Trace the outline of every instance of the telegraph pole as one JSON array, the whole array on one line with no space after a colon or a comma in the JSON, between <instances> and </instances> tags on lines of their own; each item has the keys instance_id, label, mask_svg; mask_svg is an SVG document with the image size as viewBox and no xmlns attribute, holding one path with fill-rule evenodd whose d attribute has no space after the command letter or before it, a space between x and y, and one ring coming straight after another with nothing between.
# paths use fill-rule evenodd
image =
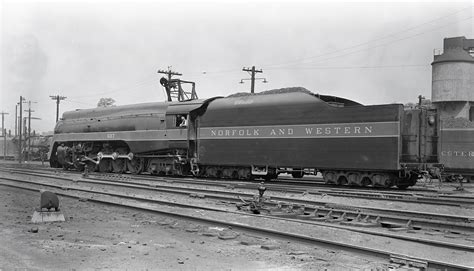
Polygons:
<instances>
[{"instance_id":1,"label":"telegraph pole","mask_svg":"<svg viewBox=\"0 0 474 271\"><path fill-rule=\"evenodd\" d=\"M167 92L168 100L170 102L172 101L171 96L171 92L170 87L171 89L170 83L173 75L178 76L182 76L182 74L177 72L175 72L171 70L171 66L168 66L168 71L159 69L157 73L166 74L168 77L168 83L165 87Z\"/></svg>"},{"instance_id":2,"label":"telegraph pole","mask_svg":"<svg viewBox=\"0 0 474 271\"><path fill-rule=\"evenodd\" d=\"M22 104L24 100L24 99L21 95L20 97L20 103L19 101L20 109L20 113L19 130L19 163L22 163Z\"/></svg>"},{"instance_id":3,"label":"telegraph pole","mask_svg":"<svg viewBox=\"0 0 474 271\"><path fill-rule=\"evenodd\" d=\"M28 150L26 160L28 161L30 160L31 144L31 112L35 112L32 110L31 109L31 101L28 101L28 110L25 110L25 112L28 112L28 131L27 129L28 137ZM26 131L25 132L26 134Z\"/></svg>"},{"instance_id":4,"label":"telegraph pole","mask_svg":"<svg viewBox=\"0 0 474 271\"><path fill-rule=\"evenodd\" d=\"M252 68L245 68L241 69L244 71L250 72L249 73L251 76L251 93L254 93L255 81L255 75L256 73L260 73L264 72L260 69L261 70L256 70L254 65Z\"/></svg>"},{"instance_id":5,"label":"telegraph pole","mask_svg":"<svg viewBox=\"0 0 474 271\"><path fill-rule=\"evenodd\" d=\"M17 133L18 125L17 127L18 123L18 102L15 106L15 132L14 136L16 137L18 135Z\"/></svg>"},{"instance_id":6,"label":"telegraph pole","mask_svg":"<svg viewBox=\"0 0 474 271\"><path fill-rule=\"evenodd\" d=\"M250 81L251 79L251 93L254 93L255 84L255 80L258 79L262 79L263 81L263 83L267 83L266 79L264 78L256 78L255 75L256 73L260 73L264 72L260 69L261 70L256 70L254 65L252 68L245 68L245 67L241 70L246 71L251 75ZM240 83L243 83L243 80L250 80L248 79L242 79Z\"/></svg>"},{"instance_id":7,"label":"telegraph pole","mask_svg":"<svg viewBox=\"0 0 474 271\"><path fill-rule=\"evenodd\" d=\"M64 100L68 97L57 95L55 96L50 96L50 97L52 100L56 100L56 106L57 104L56 113L56 123L58 122L59 118L59 105L61 100Z\"/></svg>"},{"instance_id":8,"label":"telegraph pole","mask_svg":"<svg viewBox=\"0 0 474 271\"><path fill-rule=\"evenodd\" d=\"M3 155L4 162L6 159L6 148L7 150L6 145L7 144L6 137L6 132L4 128L4 115L6 115L10 114L2 111L0 114L2 114L2 134L4 138L4 142Z\"/></svg>"}]
</instances>

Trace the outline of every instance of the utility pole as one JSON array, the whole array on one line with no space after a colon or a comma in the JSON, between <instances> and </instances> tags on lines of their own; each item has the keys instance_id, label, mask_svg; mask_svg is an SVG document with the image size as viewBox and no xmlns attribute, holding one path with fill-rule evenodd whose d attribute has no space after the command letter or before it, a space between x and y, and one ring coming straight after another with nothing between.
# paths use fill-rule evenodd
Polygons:
<instances>
[{"instance_id":1,"label":"utility pole","mask_svg":"<svg viewBox=\"0 0 474 271\"><path fill-rule=\"evenodd\" d=\"M171 80L173 75L178 76L182 76L182 74L171 70L171 66L168 66L168 71L159 69L157 73L165 74L169 77L166 79L168 80L166 85L163 86L166 88L168 99L169 103L170 102L172 101L171 96L171 84L170 86ZM163 85L163 83L161 84Z\"/></svg>"},{"instance_id":2,"label":"utility pole","mask_svg":"<svg viewBox=\"0 0 474 271\"><path fill-rule=\"evenodd\" d=\"M59 118L59 105L61 100L64 100L68 97L58 95L54 96L51 95L50 97L52 100L56 100L56 106L57 104L56 113L56 123L58 122Z\"/></svg>"},{"instance_id":3,"label":"utility pole","mask_svg":"<svg viewBox=\"0 0 474 271\"><path fill-rule=\"evenodd\" d=\"M14 136L16 137L18 135L17 131L18 127L17 125L18 125L18 102L15 106L15 132Z\"/></svg>"},{"instance_id":4,"label":"utility pole","mask_svg":"<svg viewBox=\"0 0 474 271\"><path fill-rule=\"evenodd\" d=\"M2 111L0 114L2 114L2 134L4 138L4 142L3 155L4 162L6 159L6 148L7 150L6 146L7 144L6 137L6 132L4 126L4 115L6 115L10 114Z\"/></svg>"},{"instance_id":5,"label":"utility pole","mask_svg":"<svg viewBox=\"0 0 474 271\"><path fill-rule=\"evenodd\" d=\"M418 136L418 161L421 163L424 157L422 157L422 138L426 135L422 134L423 131L422 126L423 114L422 101L426 98L420 94L418 97L418 104L420 111L419 116L419 120L418 129L419 127Z\"/></svg>"},{"instance_id":6,"label":"utility pole","mask_svg":"<svg viewBox=\"0 0 474 271\"><path fill-rule=\"evenodd\" d=\"M35 112L32 110L31 109L31 101L28 101L28 110L25 110L25 112L28 112L28 131L27 129L28 137L28 148L26 160L28 161L30 160L31 144L31 112ZM25 132L26 134L26 129Z\"/></svg>"},{"instance_id":7,"label":"utility pole","mask_svg":"<svg viewBox=\"0 0 474 271\"><path fill-rule=\"evenodd\" d=\"M20 113L19 130L19 147L18 145L19 151L19 162L21 165L22 161L22 104L25 99L21 96L20 97L20 103L19 101L20 109Z\"/></svg>"},{"instance_id":8,"label":"utility pole","mask_svg":"<svg viewBox=\"0 0 474 271\"><path fill-rule=\"evenodd\" d=\"M249 73L251 76L251 93L254 93L255 81L255 75L256 73L260 73L264 72L260 69L261 70L256 70L254 65L252 68L244 68L241 70L245 71L249 72ZM266 82L265 78L264 81L265 82ZM244 82L242 81L241 81L242 83Z\"/></svg>"}]
</instances>

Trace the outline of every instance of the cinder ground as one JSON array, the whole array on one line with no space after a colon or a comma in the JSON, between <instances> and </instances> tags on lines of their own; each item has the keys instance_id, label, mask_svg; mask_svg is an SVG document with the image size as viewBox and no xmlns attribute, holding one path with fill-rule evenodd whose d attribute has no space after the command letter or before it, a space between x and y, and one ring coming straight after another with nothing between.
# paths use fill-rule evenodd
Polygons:
<instances>
[{"instance_id":1,"label":"cinder ground","mask_svg":"<svg viewBox=\"0 0 474 271\"><path fill-rule=\"evenodd\" d=\"M194 225L186 221L177 221L150 213L81 201L60 196L61 210L68 221L59 223L34 224L30 222L35 208L39 206L39 192L31 192L0 185L0 270L26 269L31 270L316 270L325 269L336 270L389 268L389 262L376 258L332 249L270 239L260 236L250 236L227 229L216 228L208 225ZM215 235L223 231L239 236L234 239L224 240L220 239ZM261 244L273 244L280 248L272 250L261 249ZM251 245L240 244L242 240L249 241ZM35 227L39 228L37 233L31 232ZM195 227L196 232L188 230ZM212 234L204 236L203 232Z\"/></svg>"}]
</instances>

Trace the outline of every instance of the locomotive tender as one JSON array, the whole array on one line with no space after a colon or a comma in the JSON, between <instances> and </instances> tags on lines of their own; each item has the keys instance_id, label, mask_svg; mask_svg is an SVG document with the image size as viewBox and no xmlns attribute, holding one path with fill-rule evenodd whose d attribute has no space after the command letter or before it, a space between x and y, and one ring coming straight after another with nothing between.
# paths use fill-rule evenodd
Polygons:
<instances>
[{"instance_id":1,"label":"locomotive tender","mask_svg":"<svg viewBox=\"0 0 474 271\"><path fill-rule=\"evenodd\" d=\"M397 104L366 106L339 97L319 95L300 91L280 92L269 91L263 94L234 96L179 102L160 102L80 110L66 112L56 126L50 156L51 166L121 173L128 171L132 173L146 172L159 175L192 175L206 177L244 179L259 177L266 179L276 178L279 172L292 169L294 177L301 177L305 169L321 173L326 183L404 188L414 185L421 174L437 165L439 125L435 111L423 109L404 110L403 105ZM186 117L186 127L179 120Z\"/></svg>"},{"instance_id":2,"label":"locomotive tender","mask_svg":"<svg viewBox=\"0 0 474 271\"><path fill-rule=\"evenodd\" d=\"M468 181L474 181L474 128L464 127L441 127L440 162L444 164L444 172L447 176L447 178L452 180L457 176L461 176Z\"/></svg>"}]
</instances>

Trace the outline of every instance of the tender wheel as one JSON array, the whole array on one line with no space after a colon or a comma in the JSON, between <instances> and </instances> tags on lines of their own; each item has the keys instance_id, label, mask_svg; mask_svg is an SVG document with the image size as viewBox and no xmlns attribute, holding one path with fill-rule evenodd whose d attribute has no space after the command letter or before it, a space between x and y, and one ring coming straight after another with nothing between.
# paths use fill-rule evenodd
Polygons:
<instances>
[{"instance_id":1,"label":"tender wheel","mask_svg":"<svg viewBox=\"0 0 474 271\"><path fill-rule=\"evenodd\" d=\"M296 172L292 172L291 174L293 178L302 178L304 176L304 172L302 171L298 171Z\"/></svg>"},{"instance_id":2,"label":"tender wheel","mask_svg":"<svg viewBox=\"0 0 474 271\"><path fill-rule=\"evenodd\" d=\"M340 176L339 177L336 182L337 185L348 185L348 181L346 177L347 176L342 175ZM353 183L355 184L351 184L354 185L358 185L357 183Z\"/></svg>"},{"instance_id":3,"label":"tender wheel","mask_svg":"<svg viewBox=\"0 0 474 271\"><path fill-rule=\"evenodd\" d=\"M372 182L370 178L366 176L364 177L363 177L361 182L363 187L367 187L372 186Z\"/></svg>"},{"instance_id":4,"label":"tender wheel","mask_svg":"<svg viewBox=\"0 0 474 271\"><path fill-rule=\"evenodd\" d=\"M408 185L397 185L397 189L398 188L401 190L405 190L410 186Z\"/></svg>"},{"instance_id":5,"label":"tender wheel","mask_svg":"<svg viewBox=\"0 0 474 271\"><path fill-rule=\"evenodd\" d=\"M234 170L232 173L231 178L235 180L239 179L239 174L237 170Z\"/></svg>"},{"instance_id":6,"label":"tender wheel","mask_svg":"<svg viewBox=\"0 0 474 271\"><path fill-rule=\"evenodd\" d=\"M139 174L143 171L144 167L144 159L138 158L134 158L131 160L127 161L127 168L130 173L135 174Z\"/></svg>"}]
</instances>

